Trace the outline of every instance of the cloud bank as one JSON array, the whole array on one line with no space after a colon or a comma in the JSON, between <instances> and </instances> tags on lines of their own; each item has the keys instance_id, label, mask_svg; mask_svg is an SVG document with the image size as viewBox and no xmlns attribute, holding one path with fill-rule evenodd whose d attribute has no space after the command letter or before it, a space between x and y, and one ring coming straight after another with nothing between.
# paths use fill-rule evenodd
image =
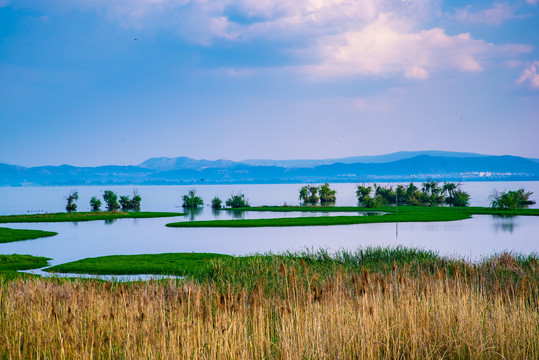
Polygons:
<instances>
[{"instance_id":1,"label":"cloud bank","mask_svg":"<svg viewBox=\"0 0 539 360\"><path fill-rule=\"evenodd\" d=\"M504 62L532 49L528 46L512 44L496 45L473 37L467 33L449 34L442 28L429 25L441 13L436 0L287 0L280 1L260 0L47 0L37 2L29 0L17 0L12 6L39 8L43 11L68 11L75 9L94 11L123 27L138 29L166 28L190 42L204 46L220 41L247 42L262 39L281 44L279 51L292 53L302 65L293 68L312 77L321 78L348 76L378 76L401 75L405 78L418 79L428 79L433 73L445 71L474 72L482 71L492 59L501 57ZM498 25L514 16L514 8L506 3L496 3L490 8L473 13L468 6L456 12L454 17L457 21Z\"/></svg>"}]
</instances>

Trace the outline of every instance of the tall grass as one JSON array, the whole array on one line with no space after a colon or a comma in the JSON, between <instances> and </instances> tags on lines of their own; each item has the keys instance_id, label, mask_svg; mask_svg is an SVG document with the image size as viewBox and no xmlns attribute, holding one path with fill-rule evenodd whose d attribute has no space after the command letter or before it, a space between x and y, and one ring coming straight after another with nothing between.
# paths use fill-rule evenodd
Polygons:
<instances>
[{"instance_id":1,"label":"tall grass","mask_svg":"<svg viewBox=\"0 0 539 360\"><path fill-rule=\"evenodd\" d=\"M182 281L158 281L128 284L93 281L67 281L40 279L20 279L0 285L0 358L80 359L93 358L154 359L327 359L539 359L539 263L536 256L522 257L503 254L487 259L476 266L460 261L437 258L436 254L377 249L366 252L343 252L333 257L323 251L275 256L254 256L243 262L233 258L214 261L206 275Z\"/></svg>"}]
</instances>

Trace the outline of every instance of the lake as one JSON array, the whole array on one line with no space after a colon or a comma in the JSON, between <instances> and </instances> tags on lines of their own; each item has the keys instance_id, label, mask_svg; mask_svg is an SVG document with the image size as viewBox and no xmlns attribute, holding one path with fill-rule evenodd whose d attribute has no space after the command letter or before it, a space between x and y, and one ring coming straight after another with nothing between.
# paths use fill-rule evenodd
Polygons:
<instances>
[{"instance_id":1,"label":"lake","mask_svg":"<svg viewBox=\"0 0 539 360\"><path fill-rule=\"evenodd\" d=\"M208 219L255 218L302 216L312 216L304 213L281 213L259 212L234 213L229 211L214 212L206 205L200 211L176 218L144 219L122 219L109 222L101 221L70 223L25 223L0 225L5 227L57 231L59 236L4 244L0 244L0 254L17 253L52 257L52 265L83 258L107 255L176 252L210 252L239 255L261 252L326 248L333 250L344 248L352 249L367 246L392 246L401 245L435 250L444 255L462 257L472 260L504 251L527 254L539 251L539 218L530 216L504 217L477 215L470 219L460 221L429 223L367 224L321 227L261 228L168 228L163 225L170 222ZM93 196L101 197L104 190L112 190L121 195L132 195L133 190L137 189L142 198L141 211L172 211L181 212L181 198L190 189L195 189L207 205L215 195L224 200L232 194L244 193L252 205L298 205L298 191L302 184L265 184L261 185L216 185L176 186L36 187L0 188L0 214L15 214L65 211L65 197L71 190L79 191L78 211L89 211L89 199ZM533 200L539 196L539 182L464 182L462 189L471 193L471 206L489 206L489 196L495 189L499 191L514 190L522 187L534 193ZM330 184L337 192L337 206L356 205L355 184ZM314 216L333 216L338 214L315 213Z\"/></svg>"}]
</instances>

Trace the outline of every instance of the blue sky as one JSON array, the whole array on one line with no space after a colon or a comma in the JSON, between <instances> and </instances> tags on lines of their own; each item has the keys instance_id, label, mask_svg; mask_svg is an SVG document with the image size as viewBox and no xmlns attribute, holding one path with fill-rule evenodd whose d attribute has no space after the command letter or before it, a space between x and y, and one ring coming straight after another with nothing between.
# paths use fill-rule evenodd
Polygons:
<instances>
[{"instance_id":1,"label":"blue sky","mask_svg":"<svg viewBox=\"0 0 539 360\"><path fill-rule=\"evenodd\" d=\"M251 158L290 159L374 155L403 150L442 150L514 155L539 158L539 0L503 1L381 0L114 0L0 0L0 162L27 166L69 164L84 166L108 164L137 164L151 157L159 156L241 160Z\"/></svg>"}]
</instances>

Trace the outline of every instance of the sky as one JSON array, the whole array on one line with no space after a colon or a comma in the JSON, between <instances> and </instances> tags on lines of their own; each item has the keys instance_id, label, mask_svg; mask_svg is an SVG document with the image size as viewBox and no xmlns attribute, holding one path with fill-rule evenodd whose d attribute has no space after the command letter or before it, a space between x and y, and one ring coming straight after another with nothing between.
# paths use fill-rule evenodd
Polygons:
<instances>
[{"instance_id":1,"label":"sky","mask_svg":"<svg viewBox=\"0 0 539 360\"><path fill-rule=\"evenodd\" d=\"M444 150L539 158L539 0L495 1L417 0L0 0L0 163L27 166L70 164L79 166L136 165L149 158L186 156L198 159L322 159L417 150Z\"/></svg>"}]
</instances>

